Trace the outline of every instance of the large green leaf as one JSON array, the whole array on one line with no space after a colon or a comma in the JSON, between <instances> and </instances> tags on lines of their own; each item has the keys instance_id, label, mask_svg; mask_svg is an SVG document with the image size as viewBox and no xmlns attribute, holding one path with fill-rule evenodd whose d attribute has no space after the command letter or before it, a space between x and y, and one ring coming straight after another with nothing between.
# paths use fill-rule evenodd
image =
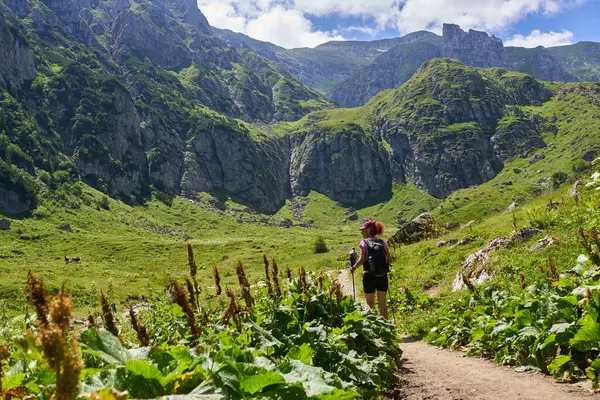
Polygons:
<instances>
[{"instance_id":1,"label":"large green leaf","mask_svg":"<svg viewBox=\"0 0 600 400\"><path fill-rule=\"evenodd\" d=\"M289 351L288 356L289 358L303 362L304 364L311 365L313 358L315 354L314 350L311 348L309 344L305 343L300 346L296 347Z\"/></svg>"},{"instance_id":2,"label":"large green leaf","mask_svg":"<svg viewBox=\"0 0 600 400\"><path fill-rule=\"evenodd\" d=\"M560 368L567 364L567 363L571 361L571 357L564 355L566 356L561 356L554 359L548 366L548 370L551 374L555 374L559 368Z\"/></svg>"},{"instance_id":3,"label":"large green leaf","mask_svg":"<svg viewBox=\"0 0 600 400\"><path fill-rule=\"evenodd\" d=\"M245 392L252 395L272 385L283 384L287 383L282 375L278 373L271 371L266 371L256 375L248 376L242 378L240 382L240 388Z\"/></svg>"},{"instance_id":4,"label":"large green leaf","mask_svg":"<svg viewBox=\"0 0 600 400\"><path fill-rule=\"evenodd\" d=\"M523 326L527 326L532 324L532 318L530 310L525 309L523 310L519 310L515 315L515 319L518 325Z\"/></svg>"},{"instance_id":5,"label":"large green leaf","mask_svg":"<svg viewBox=\"0 0 600 400\"><path fill-rule=\"evenodd\" d=\"M336 388L328 384L325 378L325 372L320 368L307 365L295 360L290 360L288 365L289 369L288 373L283 374L286 382L291 383L300 382L304 388L308 396L313 396L330 393Z\"/></svg>"},{"instance_id":6,"label":"large green leaf","mask_svg":"<svg viewBox=\"0 0 600 400\"><path fill-rule=\"evenodd\" d=\"M16 374L8 375L2 377L2 388L5 390L11 389L16 387L22 384L25 379L26 375L22 373L18 374Z\"/></svg>"},{"instance_id":7,"label":"large green leaf","mask_svg":"<svg viewBox=\"0 0 600 400\"><path fill-rule=\"evenodd\" d=\"M91 328L83 332L80 337L80 341L83 347L82 352L96 356L111 364L120 365L124 365L131 359L131 355L129 353L115 336L106 330L102 329Z\"/></svg>"},{"instance_id":8,"label":"large green leaf","mask_svg":"<svg viewBox=\"0 0 600 400\"><path fill-rule=\"evenodd\" d=\"M581 351L600 350L600 324L596 323L592 325L585 325L580 328L575 335L570 341L570 345Z\"/></svg>"}]
</instances>

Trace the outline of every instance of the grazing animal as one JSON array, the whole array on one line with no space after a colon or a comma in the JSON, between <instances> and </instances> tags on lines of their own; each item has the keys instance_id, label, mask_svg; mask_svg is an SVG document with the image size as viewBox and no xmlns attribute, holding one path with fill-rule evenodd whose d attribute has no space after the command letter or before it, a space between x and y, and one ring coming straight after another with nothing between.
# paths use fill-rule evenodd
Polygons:
<instances>
[{"instance_id":1,"label":"grazing animal","mask_svg":"<svg viewBox=\"0 0 600 400\"><path fill-rule=\"evenodd\" d=\"M69 257L65 255L64 257L65 261L66 264L71 263L79 263L81 262L81 258L80 257L76 257L70 258Z\"/></svg>"}]
</instances>

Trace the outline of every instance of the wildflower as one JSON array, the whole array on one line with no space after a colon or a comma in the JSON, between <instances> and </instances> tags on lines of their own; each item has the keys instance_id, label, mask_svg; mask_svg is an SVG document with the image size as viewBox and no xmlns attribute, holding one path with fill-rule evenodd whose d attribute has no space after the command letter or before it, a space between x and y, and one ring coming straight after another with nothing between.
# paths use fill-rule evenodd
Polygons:
<instances>
[{"instance_id":1,"label":"wildflower","mask_svg":"<svg viewBox=\"0 0 600 400\"><path fill-rule=\"evenodd\" d=\"M267 259L266 254L263 253L263 261L265 272L265 280L267 287L268 291L268 295L273 293L273 289L271 284L269 270L269 263Z\"/></svg>"},{"instance_id":2,"label":"wildflower","mask_svg":"<svg viewBox=\"0 0 600 400\"><path fill-rule=\"evenodd\" d=\"M100 299L102 311L102 314L104 325L107 331L111 332L114 336L119 337L119 331L117 325L116 325L114 316L111 309L109 299L101 289L100 295Z\"/></svg>"},{"instance_id":3,"label":"wildflower","mask_svg":"<svg viewBox=\"0 0 600 400\"><path fill-rule=\"evenodd\" d=\"M129 314L132 326L136 333L142 347L149 347L150 341L148 333L146 329L138 320L132 305L130 305L129 310Z\"/></svg>"},{"instance_id":4,"label":"wildflower","mask_svg":"<svg viewBox=\"0 0 600 400\"><path fill-rule=\"evenodd\" d=\"M275 289L276 294L279 296L282 294L279 282L278 270L278 266L275 259L273 257L272 264L272 271L273 281Z\"/></svg>"},{"instance_id":5,"label":"wildflower","mask_svg":"<svg viewBox=\"0 0 600 400\"><path fill-rule=\"evenodd\" d=\"M246 277L244 267L242 263L238 262L236 265L236 272L242 293L242 297L243 297L247 307L250 308L254 305L254 300L251 294L250 289L250 285Z\"/></svg>"},{"instance_id":6,"label":"wildflower","mask_svg":"<svg viewBox=\"0 0 600 400\"><path fill-rule=\"evenodd\" d=\"M222 289L220 285L220 281L221 282L219 273L217 265L215 265L217 264L213 265L213 276L216 288L216 296L220 296L222 293Z\"/></svg>"},{"instance_id":7,"label":"wildflower","mask_svg":"<svg viewBox=\"0 0 600 400\"><path fill-rule=\"evenodd\" d=\"M27 301L35 308L37 316L38 323L43 325L47 324L47 308L49 297L42 280L38 278L29 271L27 281Z\"/></svg>"},{"instance_id":8,"label":"wildflower","mask_svg":"<svg viewBox=\"0 0 600 400\"><path fill-rule=\"evenodd\" d=\"M182 309L186 316L191 335L195 340L201 335L196 325L195 316L190 304L185 290L174 278L169 286L173 293L175 303L179 305Z\"/></svg>"}]
</instances>

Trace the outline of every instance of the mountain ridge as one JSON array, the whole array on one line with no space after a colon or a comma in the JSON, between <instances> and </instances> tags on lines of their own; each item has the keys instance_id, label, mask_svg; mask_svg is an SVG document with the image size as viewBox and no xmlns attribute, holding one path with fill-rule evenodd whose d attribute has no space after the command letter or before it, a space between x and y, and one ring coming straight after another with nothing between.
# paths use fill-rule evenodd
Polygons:
<instances>
[{"instance_id":1,"label":"mountain ridge","mask_svg":"<svg viewBox=\"0 0 600 400\"><path fill-rule=\"evenodd\" d=\"M236 49L209 33L213 31L191 0L82 1L56 0L29 0L25 3L4 0L0 4L11 13L0 18L0 43L19 43L18 54L2 54L26 66L0 70L6 88L0 88L4 106L0 111L0 148L3 197L11 200L1 205L3 212L18 213L33 209L40 197L59 192L66 197L80 181L109 195L131 203L144 202L150 195L194 197L203 192L228 197L264 213L276 213L289 199L316 191L347 207L391 196L395 184L411 183L427 193L442 198L460 189L484 183L497 176L510 159L528 156L543 147L554 122L536 116L526 107L543 107L561 87L540 83L531 77L503 69L476 69L452 60L435 58L412 63L418 74L405 73L390 85L409 79L399 90L379 92L364 108L336 109L321 93L295 80L286 68L246 48ZM331 67L359 54L361 64L380 52L382 43L339 42L307 55L307 49L300 49L304 60L317 60L322 53ZM423 31L403 39L402 48L442 46L440 37ZM347 58L324 52L331 47L341 48Z\"/></svg>"}]
</instances>

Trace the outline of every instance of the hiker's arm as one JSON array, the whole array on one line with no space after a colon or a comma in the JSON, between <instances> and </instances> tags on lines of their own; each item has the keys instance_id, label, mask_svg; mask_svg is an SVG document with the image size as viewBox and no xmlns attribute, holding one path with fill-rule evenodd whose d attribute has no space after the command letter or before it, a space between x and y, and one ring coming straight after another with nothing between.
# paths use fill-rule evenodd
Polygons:
<instances>
[{"instance_id":1,"label":"hiker's arm","mask_svg":"<svg viewBox=\"0 0 600 400\"><path fill-rule=\"evenodd\" d=\"M365 251L361 249L360 256L359 260L351 267L351 273L354 273L355 270L361 266L363 266L365 261L366 256L366 252Z\"/></svg>"},{"instance_id":2,"label":"hiker's arm","mask_svg":"<svg viewBox=\"0 0 600 400\"><path fill-rule=\"evenodd\" d=\"M385 250L387 258L389 263L391 264L392 261L392 257L388 247L385 247Z\"/></svg>"}]
</instances>

